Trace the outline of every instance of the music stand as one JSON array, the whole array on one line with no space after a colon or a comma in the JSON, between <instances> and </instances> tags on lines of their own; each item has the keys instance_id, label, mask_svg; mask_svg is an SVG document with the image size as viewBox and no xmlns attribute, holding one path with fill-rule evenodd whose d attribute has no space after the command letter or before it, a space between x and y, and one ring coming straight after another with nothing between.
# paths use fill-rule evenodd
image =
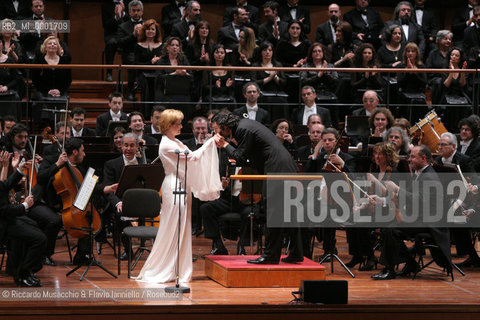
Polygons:
<instances>
[{"instance_id":1,"label":"music stand","mask_svg":"<svg viewBox=\"0 0 480 320\"><path fill-rule=\"evenodd\" d=\"M122 171L118 184L116 195L120 198L122 198L124 192L129 189L136 188L144 188L159 191L165 177L165 172L162 163L157 163L155 164L142 164L125 166ZM120 274L120 265L121 247L120 234L117 225L116 229L116 237L118 245L118 274Z\"/></svg>"},{"instance_id":2,"label":"music stand","mask_svg":"<svg viewBox=\"0 0 480 320\"><path fill-rule=\"evenodd\" d=\"M117 121L110 120L108 124L106 132L106 136L111 136L112 132L113 132L114 128L119 127L123 127L128 133L128 127L127 120L123 120Z\"/></svg>"},{"instance_id":3,"label":"music stand","mask_svg":"<svg viewBox=\"0 0 480 320\"><path fill-rule=\"evenodd\" d=\"M71 228L78 230L87 231L89 235L89 243L90 247L89 254L89 262L87 265L85 270L81 276L80 281L84 279L89 270L93 265L98 267L115 278L119 278L106 268L98 261L96 259L93 253L93 246L94 242L93 231L93 205L91 197L93 193L94 188L98 180L98 177L94 177L93 174L95 170L93 168L89 168L80 188L78 191L73 205L78 209L82 211L86 210L86 207L89 205L90 209L87 215L90 221L90 228ZM68 276L83 266L83 263L81 263L65 275Z\"/></svg>"}]
</instances>

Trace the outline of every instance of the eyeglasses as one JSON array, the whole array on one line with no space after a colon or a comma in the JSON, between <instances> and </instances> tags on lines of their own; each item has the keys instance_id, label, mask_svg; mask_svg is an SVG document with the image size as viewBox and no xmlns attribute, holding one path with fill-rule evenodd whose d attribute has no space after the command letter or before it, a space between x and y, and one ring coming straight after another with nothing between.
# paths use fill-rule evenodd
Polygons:
<instances>
[{"instance_id":1,"label":"eyeglasses","mask_svg":"<svg viewBox=\"0 0 480 320\"><path fill-rule=\"evenodd\" d=\"M372 98L369 99L363 99L363 102L365 103L369 102L372 103L376 100Z\"/></svg>"},{"instance_id":2,"label":"eyeglasses","mask_svg":"<svg viewBox=\"0 0 480 320\"><path fill-rule=\"evenodd\" d=\"M452 144L449 143L438 143L437 146L442 147L447 146Z\"/></svg>"}]
</instances>

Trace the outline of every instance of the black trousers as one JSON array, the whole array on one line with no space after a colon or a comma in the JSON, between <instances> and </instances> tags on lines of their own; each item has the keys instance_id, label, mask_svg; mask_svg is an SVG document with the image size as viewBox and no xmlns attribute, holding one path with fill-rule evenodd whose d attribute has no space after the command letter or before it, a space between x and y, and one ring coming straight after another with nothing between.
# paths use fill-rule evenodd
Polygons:
<instances>
[{"instance_id":1,"label":"black trousers","mask_svg":"<svg viewBox=\"0 0 480 320\"><path fill-rule=\"evenodd\" d=\"M54 254L57 236L63 224L61 216L55 212L49 207L40 203L39 205L36 205L29 210L28 216L36 222L47 238L47 244L43 255L50 256Z\"/></svg>"},{"instance_id":2,"label":"black trousers","mask_svg":"<svg viewBox=\"0 0 480 320\"><path fill-rule=\"evenodd\" d=\"M17 217L8 225L7 232L7 239L9 242L8 251L7 272L13 276L22 276L27 275L31 272L38 272L42 267L42 257L43 257L47 241L45 234L40 230L34 221L25 216Z\"/></svg>"}]
</instances>

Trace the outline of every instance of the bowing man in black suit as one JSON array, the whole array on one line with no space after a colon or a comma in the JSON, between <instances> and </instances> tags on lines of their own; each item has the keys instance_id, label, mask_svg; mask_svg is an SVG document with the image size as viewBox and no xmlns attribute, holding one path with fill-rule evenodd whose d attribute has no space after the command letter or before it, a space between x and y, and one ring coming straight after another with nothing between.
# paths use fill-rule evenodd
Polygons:
<instances>
[{"instance_id":1,"label":"bowing man in black suit","mask_svg":"<svg viewBox=\"0 0 480 320\"><path fill-rule=\"evenodd\" d=\"M258 27L260 23L259 9L251 4L247 3L247 0L239 0L236 2L236 6L232 7L227 7L224 12L223 21L223 26L227 26L227 25L231 24L234 19L233 11L237 8L240 7L245 9L248 15L248 20L247 22L252 29L257 33L258 31Z\"/></svg>"},{"instance_id":2,"label":"bowing man in black suit","mask_svg":"<svg viewBox=\"0 0 480 320\"><path fill-rule=\"evenodd\" d=\"M248 118L252 120L255 120L265 125L270 123L270 115L268 111L262 108L258 107L258 99L260 95L260 89L258 85L254 82L250 82L245 84L243 88L243 93L246 100L246 105L242 107L235 109L232 113L242 118Z\"/></svg>"},{"instance_id":3,"label":"bowing man in black suit","mask_svg":"<svg viewBox=\"0 0 480 320\"><path fill-rule=\"evenodd\" d=\"M356 7L344 15L344 21L348 22L352 26L353 34L354 44L359 45L365 42L372 43L377 49L380 45L380 38L382 29L384 24L378 11L369 7L369 0L355 0Z\"/></svg>"},{"instance_id":4,"label":"bowing man in black suit","mask_svg":"<svg viewBox=\"0 0 480 320\"><path fill-rule=\"evenodd\" d=\"M322 124L326 127L332 126L332 121L329 109L327 109L316 105L315 101L316 95L315 89L310 86L304 86L301 91L302 99L304 105L293 110L291 118L295 124L303 125L307 125L308 120L309 116L313 114L317 114L321 116Z\"/></svg>"},{"instance_id":5,"label":"bowing man in black suit","mask_svg":"<svg viewBox=\"0 0 480 320\"><path fill-rule=\"evenodd\" d=\"M143 163L147 163L147 160L141 157L137 157L137 153L139 146L139 141L138 136L133 133L126 133L122 139L122 155L114 159L107 161L104 166L104 185L108 186L118 184L122 172L124 167L130 165L134 165ZM107 199L117 213L122 213L122 200L113 192L108 193L107 194ZM121 238L125 249L129 246L126 238ZM128 259L127 252L124 252L119 259L123 260ZM123 222L119 227L121 233L121 230L130 224Z\"/></svg>"},{"instance_id":6,"label":"bowing man in black suit","mask_svg":"<svg viewBox=\"0 0 480 320\"><path fill-rule=\"evenodd\" d=\"M144 128L145 126L144 121L143 114L137 111L133 111L135 112L130 113L128 117L127 122L129 128L131 132L137 135L140 140L143 140L146 145L157 145L158 141L154 138L150 136L144 134Z\"/></svg>"},{"instance_id":7,"label":"bowing man in black suit","mask_svg":"<svg viewBox=\"0 0 480 320\"><path fill-rule=\"evenodd\" d=\"M187 2L185 10L184 18L180 21L173 25L170 36L175 37L182 39L182 43L183 47L187 48L187 43L193 39L196 23L202 19L200 17L201 9L200 3L194 0L191 0Z\"/></svg>"},{"instance_id":8,"label":"bowing man in black suit","mask_svg":"<svg viewBox=\"0 0 480 320\"><path fill-rule=\"evenodd\" d=\"M402 227L402 222L398 222L398 228L386 228L382 229L383 238L382 253L381 259L384 263L385 267L381 272L371 276L376 280L386 280L395 278L398 275L406 275L417 272L419 267L413 257L408 251L403 240L405 236L414 237L419 233L429 233L438 247L447 265L445 267L448 273L452 271L450 245L450 236L448 228L433 227L411 228ZM411 169L415 174L411 184L404 189L391 181L386 182L385 186L388 191L398 194L398 199L405 199L405 208L399 208L401 212L411 216L416 208L420 220L424 214L433 214L431 213L443 214L443 212L437 212L436 203L443 200L437 198L436 192L424 192L425 186L436 181L438 182L440 178L431 165L432 155L428 147L423 145L413 147L408 160ZM395 265L406 261L405 266L399 274L396 274L394 270ZM378 204L383 204L385 200L376 195L372 195L372 201ZM422 208L426 208L425 203L429 203L428 210L431 212L425 212Z\"/></svg>"},{"instance_id":9,"label":"bowing man in black suit","mask_svg":"<svg viewBox=\"0 0 480 320\"><path fill-rule=\"evenodd\" d=\"M293 173L297 172L297 167L290 154L283 146L278 138L266 127L256 121L248 119L241 119L233 114L219 112L211 119L220 126L220 134L216 134L214 137L218 147L225 148L228 156L236 160L237 165L247 166L247 160L249 161L248 166L257 170L260 174L273 173ZM260 264L278 264L280 259L283 239L283 228L268 228L266 236L266 248L263 255L257 259L248 261L249 263ZM303 261L303 255L301 241L300 230L296 228L295 232L291 232L291 243L289 257L281 259L283 262L292 263ZM267 205L267 216L282 214L278 212L271 212L272 208L268 206L268 201L278 195L278 188L268 188L266 197ZM234 138L238 145L235 149L225 138Z\"/></svg>"},{"instance_id":10,"label":"bowing man in black suit","mask_svg":"<svg viewBox=\"0 0 480 320\"><path fill-rule=\"evenodd\" d=\"M31 161L27 161L19 165L20 159L18 155L11 160L14 171L6 180L0 182L0 238L3 243L9 242L8 250L7 273L13 276L15 282L18 286L29 287L40 287L42 282L33 274L42 268L42 257L45 250L47 239L43 232L40 230L35 222L26 216L26 211L33 205L34 201L33 195L27 196L25 200L22 204L10 204L9 191L13 189L19 183L23 176L23 171L31 166ZM9 159L11 157L7 151L1 151L0 157L7 170L10 163Z\"/></svg>"},{"instance_id":11,"label":"bowing man in black suit","mask_svg":"<svg viewBox=\"0 0 480 320\"><path fill-rule=\"evenodd\" d=\"M421 26L417 24L412 16L413 6L407 1L401 1L396 5L394 12L394 20L387 21L385 24L385 29L388 28L392 25L396 25L401 26L402 34L402 44L405 45L409 42L413 42L417 44L423 57L424 56L425 50L425 40L423 31Z\"/></svg>"},{"instance_id":12,"label":"bowing man in black suit","mask_svg":"<svg viewBox=\"0 0 480 320\"><path fill-rule=\"evenodd\" d=\"M122 112L123 104L123 95L119 92L112 92L108 97L110 110L104 113L97 117L96 124L96 136L106 136L107 132L108 125L110 121L114 121L127 120L128 117L126 113Z\"/></svg>"},{"instance_id":13,"label":"bowing man in black suit","mask_svg":"<svg viewBox=\"0 0 480 320\"><path fill-rule=\"evenodd\" d=\"M337 4L333 3L328 6L328 21L324 23L318 25L316 29L316 37L315 35L316 42L320 42L326 47L336 42L336 33L335 35L336 28L340 23L341 9Z\"/></svg>"},{"instance_id":14,"label":"bowing man in black suit","mask_svg":"<svg viewBox=\"0 0 480 320\"><path fill-rule=\"evenodd\" d=\"M73 130L72 131L72 136L75 137L86 137L95 136L95 130L85 127L86 111L86 110L80 107L76 107L71 111L70 116L70 122Z\"/></svg>"},{"instance_id":15,"label":"bowing man in black suit","mask_svg":"<svg viewBox=\"0 0 480 320\"><path fill-rule=\"evenodd\" d=\"M281 39L288 40L288 22L282 21L278 15L279 5L276 1L267 1L263 6L264 14L267 19L267 21L259 26L258 38L260 43L267 41L271 43L275 47Z\"/></svg>"},{"instance_id":16,"label":"bowing man in black suit","mask_svg":"<svg viewBox=\"0 0 480 320\"><path fill-rule=\"evenodd\" d=\"M308 7L298 4L299 0L287 0L287 4L280 6L279 10L279 14L280 20L289 23L293 20L298 20L303 26L303 31L305 35L310 33L311 28L310 15L310 11Z\"/></svg>"},{"instance_id":17,"label":"bowing man in black suit","mask_svg":"<svg viewBox=\"0 0 480 320\"><path fill-rule=\"evenodd\" d=\"M173 1L162 9L161 17L162 17L161 21L162 33L163 39L167 39L170 35L171 31L173 25L181 21L182 16L183 16L186 4L186 0L179 0L177 1Z\"/></svg>"}]
</instances>

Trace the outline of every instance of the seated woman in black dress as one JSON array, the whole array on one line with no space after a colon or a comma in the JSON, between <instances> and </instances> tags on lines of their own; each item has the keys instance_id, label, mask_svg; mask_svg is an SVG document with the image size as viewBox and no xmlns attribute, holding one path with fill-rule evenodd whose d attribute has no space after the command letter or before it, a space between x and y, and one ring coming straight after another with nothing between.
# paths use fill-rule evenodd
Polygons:
<instances>
[{"instance_id":1,"label":"seated woman in black dress","mask_svg":"<svg viewBox=\"0 0 480 320\"><path fill-rule=\"evenodd\" d=\"M281 63L285 67L301 67L307 60L307 56L308 50L311 44L310 40L304 36L302 28L303 24L296 20L290 20L288 27L288 40L280 40L275 51L276 53L276 60Z\"/></svg>"},{"instance_id":2,"label":"seated woman in black dress","mask_svg":"<svg viewBox=\"0 0 480 320\"><path fill-rule=\"evenodd\" d=\"M399 73L397 78L399 89L399 102L405 104L410 104L409 108L403 107L401 111L397 114L397 117L402 116L414 121L424 116L428 111L426 104L425 92L427 83L427 74L423 73ZM425 65L423 65L419 48L413 41L406 44L403 56L402 63L398 68L413 69L423 69Z\"/></svg>"},{"instance_id":3,"label":"seated woman in black dress","mask_svg":"<svg viewBox=\"0 0 480 320\"><path fill-rule=\"evenodd\" d=\"M44 69L32 69L32 78L34 89L33 99L37 101L50 101L55 103L45 106L48 108L53 108L58 107L59 102L63 104L67 101L68 93L72 79L71 69L56 69L46 68ZM64 54L58 38L51 36L45 39L40 49L41 55L35 55L34 64L57 65L68 64L70 57ZM53 115L49 113L41 114L41 110L45 105L42 103L35 103L33 111L33 115L35 120L45 119L50 122L54 119Z\"/></svg>"},{"instance_id":4,"label":"seated woman in black dress","mask_svg":"<svg viewBox=\"0 0 480 320\"><path fill-rule=\"evenodd\" d=\"M364 72L353 72L351 81L352 87L356 92L356 96L355 98L357 103L361 103L361 101L363 94L366 90L375 90L380 99L380 92L383 87L383 80L381 74L374 71L378 66L374 47L369 43L365 43L356 48L355 55L353 62L353 67L358 68L367 68L372 70Z\"/></svg>"},{"instance_id":5,"label":"seated woman in black dress","mask_svg":"<svg viewBox=\"0 0 480 320\"><path fill-rule=\"evenodd\" d=\"M135 56L135 64L142 65L155 65L160 58L162 44L159 24L154 19L150 19L144 22L138 34L137 43L134 50ZM137 71L137 81L142 90L142 101L153 101L154 84L155 70L141 70ZM144 113L145 117L150 117L150 110L145 110Z\"/></svg>"},{"instance_id":6,"label":"seated woman in black dress","mask_svg":"<svg viewBox=\"0 0 480 320\"><path fill-rule=\"evenodd\" d=\"M0 68L0 116L11 115L15 116L17 119L21 119L21 108L19 91L18 90L24 86L23 79L17 69L13 68ZM0 64L12 64L16 62L4 51L4 44L3 40L0 40Z\"/></svg>"},{"instance_id":7,"label":"seated woman in black dress","mask_svg":"<svg viewBox=\"0 0 480 320\"><path fill-rule=\"evenodd\" d=\"M343 68L348 68L352 67L355 54L355 47L352 41L352 26L347 22L342 22L335 28L336 39L335 43L328 45L328 55L334 67ZM353 102L353 97L351 87L351 74L347 72L348 73L339 73L339 81L337 89L335 93L338 98L338 102L345 103L349 103Z\"/></svg>"},{"instance_id":8,"label":"seated woman in black dress","mask_svg":"<svg viewBox=\"0 0 480 320\"><path fill-rule=\"evenodd\" d=\"M453 35L451 31L447 30L441 30L437 32L436 41L436 48L431 51L430 52L426 61L426 68L443 69L448 68L449 64L447 56L452 44ZM442 74L438 73L433 74L429 73L428 76L428 82L430 89L430 93L432 101L432 104L440 104L443 98L442 91L443 86L442 84L443 80L442 78Z\"/></svg>"},{"instance_id":9,"label":"seated woman in black dress","mask_svg":"<svg viewBox=\"0 0 480 320\"><path fill-rule=\"evenodd\" d=\"M220 103L236 103L233 97L234 71L218 70L214 70L212 71L205 71L203 79L203 100L206 101ZM216 44L213 49L211 63L211 65L218 66L225 66L226 50L222 44Z\"/></svg>"},{"instance_id":10,"label":"seated woman in black dress","mask_svg":"<svg viewBox=\"0 0 480 320\"><path fill-rule=\"evenodd\" d=\"M288 114L287 100L287 96L284 90L286 83L286 79L282 71L269 71L259 70L252 72L252 80L256 82L260 87L262 92L264 102L273 119L282 118L286 118ZM274 59L274 54L273 45L269 42L263 42L260 46L256 53L255 62L252 66L255 67L269 68L276 67L282 67L282 64L278 62Z\"/></svg>"},{"instance_id":11,"label":"seated woman in black dress","mask_svg":"<svg viewBox=\"0 0 480 320\"><path fill-rule=\"evenodd\" d=\"M200 66L206 66L210 64L212 58L211 55L214 43L210 36L211 32L210 28L210 24L206 21L202 20L197 23L194 33L193 39L189 41L187 46L185 49L185 53L191 65ZM202 86L202 82L203 70L194 70L193 72L195 89L194 96L195 94L194 100L201 95Z\"/></svg>"}]
</instances>

